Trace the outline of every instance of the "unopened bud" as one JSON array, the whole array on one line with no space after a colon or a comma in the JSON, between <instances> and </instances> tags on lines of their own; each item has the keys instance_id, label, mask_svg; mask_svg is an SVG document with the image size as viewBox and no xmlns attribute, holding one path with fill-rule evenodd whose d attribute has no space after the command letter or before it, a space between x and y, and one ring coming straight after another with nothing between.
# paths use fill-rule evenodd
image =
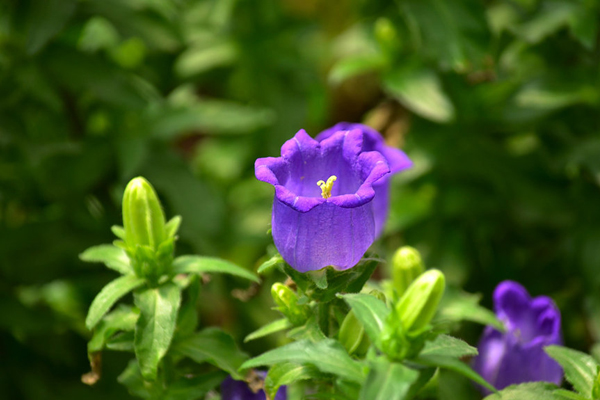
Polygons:
<instances>
[{"instance_id":1,"label":"unopened bud","mask_svg":"<svg viewBox=\"0 0 600 400\"><path fill-rule=\"evenodd\" d=\"M298 295L287 286L281 283L274 283L271 289L271 294L280 312L286 316L293 325L300 325L306 321L307 317L305 310L302 306L298 305Z\"/></svg>"},{"instance_id":2,"label":"unopened bud","mask_svg":"<svg viewBox=\"0 0 600 400\"><path fill-rule=\"evenodd\" d=\"M125 190L123 201L123 221L125 232L125 241L128 247L133 249L138 245L143 246L147 246L155 250L163 243L166 238L165 223L165 217L156 193L150 183L142 177L137 177L130 181Z\"/></svg>"},{"instance_id":3,"label":"unopened bud","mask_svg":"<svg viewBox=\"0 0 600 400\"><path fill-rule=\"evenodd\" d=\"M427 327L436 312L445 288L445 278L442 272L438 270L432 269L419 276L408 288L401 298L396 306L397 313L402 323L403 328L409 333L418 333Z\"/></svg>"},{"instance_id":4,"label":"unopened bud","mask_svg":"<svg viewBox=\"0 0 600 400\"><path fill-rule=\"evenodd\" d=\"M355 315L354 311L352 309L344 319L341 325L338 338L341 344L345 347L349 354L356 354L360 356L365 355L370 345L370 341L366 334L365 335L364 327Z\"/></svg>"},{"instance_id":5,"label":"unopened bud","mask_svg":"<svg viewBox=\"0 0 600 400\"><path fill-rule=\"evenodd\" d=\"M412 282L420 276L424 271L424 266L420 255L418 251L412 247L408 246L405 246L398 249L393 256L392 261L392 279L394 288L399 296L402 296Z\"/></svg>"}]
</instances>

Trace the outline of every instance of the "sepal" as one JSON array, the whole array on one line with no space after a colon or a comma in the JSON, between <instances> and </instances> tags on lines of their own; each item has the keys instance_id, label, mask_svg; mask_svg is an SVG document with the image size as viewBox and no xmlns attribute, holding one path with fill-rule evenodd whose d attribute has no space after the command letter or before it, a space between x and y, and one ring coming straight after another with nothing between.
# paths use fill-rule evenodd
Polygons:
<instances>
[{"instance_id":1,"label":"sepal","mask_svg":"<svg viewBox=\"0 0 600 400\"><path fill-rule=\"evenodd\" d=\"M271 289L271 294L281 313L288 318L290 322L296 326L302 325L308 318L308 314L305 307L298 304L298 298L297 294L284 284L278 283L274 283Z\"/></svg>"}]
</instances>

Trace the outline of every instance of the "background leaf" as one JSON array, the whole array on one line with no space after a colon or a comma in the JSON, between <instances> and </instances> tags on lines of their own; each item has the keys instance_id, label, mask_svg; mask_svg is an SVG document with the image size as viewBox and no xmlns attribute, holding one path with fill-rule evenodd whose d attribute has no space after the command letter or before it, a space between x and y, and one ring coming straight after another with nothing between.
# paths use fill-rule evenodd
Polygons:
<instances>
[{"instance_id":1,"label":"background leaf","mask_svg":"<svg viewBox=\"0 0 600 400\"><path fill-rule=\"evenodd\" d=\"M174 273L224 273L244 278L258 283L260 280L257 275L249 271L230 262L216 258L197 256L182 256L175 259L173 263L173 269Z\"/></svg>"}]
</instances>

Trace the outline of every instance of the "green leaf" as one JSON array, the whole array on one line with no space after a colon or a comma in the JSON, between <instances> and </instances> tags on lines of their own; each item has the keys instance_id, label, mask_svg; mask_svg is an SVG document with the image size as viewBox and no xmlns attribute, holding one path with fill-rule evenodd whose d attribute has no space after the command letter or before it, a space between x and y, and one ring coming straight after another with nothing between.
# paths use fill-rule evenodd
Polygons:
<instances>
[{"instance_id":1,"label":"green leaf","mask_svg":"<svg viewBox=\"0 0 600 400\"><path fill-rule=\"evenodd\" d=\"M559 398L570 400L588 400L590 399L574 392L563 389L558 389L553 392L553 395Z\"/></svg>"},{"instance_id":2,"label":"green leaf","mask_svg":"<svg viewBox=\"0 0 600 400\"><path fill-rule=\"evenodd\" d=\"M415 65L407 64L399 68L394 68L383 77L383 88L410 110L423 117L436 122L444 123L449 122L454 119L455 115L454 107L449 99L444 92L438 77L435 72L426 68Z\"/></svg>"},{"instance_id":3,"label":"green leaf","mask_svg":"<svg viewBox=\"0 0 600 400\"><path fill-rule=\"evenodd\" d=\"M342 292L351 293L358 293L362 288L380 262L378 259L363 259L359 264L354 267L344 271L338 271L331 267L327 267L320 271L325 273L325 277L320 275L318 276L319 286L314 279L314 274L302 273L295 270L288 265L284 263L284 272L293 279L301 291L308 294L310 298L317 300L324 303L335 299L338 293ZM325 289L323 288L325 284L327 285Z\"/></svg>"},{"instance_id":4,"label":"green leaf","mask_svg":"<svg viewBox=\"0 0 600 400\"><path fill-rule=\"evenodd\" d=\"M187 78L197 75L217 67L227 66L231 64L236 60L238 52L232 41L213 41L213 43L205 43L201 46L191 47L184 51L175 62L174 70L180 77Z\"/></svg>"},{"instance_id":5,"label":"green leaf","mask_svg":"<svg viewBox=\"0 0 600 400\"><path fill-rule=\"evenodd\" d=\"M474 397L473 394L476 390L475 387L471 381L460 374L447 370L439 370L437 374L439 400L471 399L476 398L478 399L482 396Z\"/></svg>"},{"instance_id":6,"label":"green leaf","mask_svg":"<svg viewBox=\"0 0 600 400\"><path fill-rule=\"evenodd\" d=\"M119 333L109 338L106 342L105 347L110 350L116 351L135 352L134 343L135 336L134 335L134 331L128 331L126 332Z\"/></svg>"},{"instance_id":7,"label":"green leaf","mask_svg":"<svg viewBox=\"0 0 600 400\"><path fill-rule=\"evenodd\" d=\"M140 286L144 283L144 279L138 277L134 275L125 275L114 280L105 286L99 293L93 301L88 312L86 320L86 327L91 330L119 299L134 289Z\"/></svg>"},{"instance_id":8,"label":"green leaf","mask_svg":"<svg viewBox=\"0 0 600 400\"><path fill-rule=\"evenodd\" d=\"M325 290L328 288L327 271L326 269L323 269L315 271L310 271L306 272L306 274L312 281L316 286L318 289Z\"/></svg>"},{"instance_id":9,"label":"green leaf","mask_svg":"<svg viewBox=\"0 0 600 400\"><path fill-rule=\"evenodd\" d=\"M196 376L190 378L181 378L169 384L167 391L160 400L194 400L202 398L206 393L219 385L227 375L221 371L216 371L205 374Z\"/></svg>"},{"instance_id":10,"label":"green leaf","mask_svg":"<svg viewBox=\"0 0 600 400\"><path fill-rule=\"evenodd\" d=\"M477 373L471 369L468 365L457 359L449 356L431 355L420 355L413 361L428 366L437 367L453 371L458 373L485 387L490 390L496 392L496 389Z\"/></svg>"},{"instance_id":11,"label":"green leaf","mask_svg":"<svg viewBox=\"0 0 600 400\"><path fill-rule=\"evenodd\" d=\"M158 398L162 395L162 389L159 382L145 382L141 374L137 360L133 359L129 363L125 370L118 376L118 382L124 385L128 390L131 395L145 399Z\"/></svg>"},{"instance_id":12,"label":"green leaf","mask_svg":"<svg viewBox=\"0 0 600 400\"><path fill-rule=\"evenodd\" d=\"M349 381L360 383L365 379L361 364L351 358L339 342L331 339L326 339L315 343L305 340L298 341L269 351L259 356L245 362L240 369L247 369L267 365L272 365L287 362L312 365L322 372L335 375Z\"/></svg>"},{"instance_id":13,"label":"green leaf","mask_svg":"<svg viewBox=\"0 0 600 400\"><path fill-rule=\"evenodd\" d=\"M326 337L319 326L316 317L311 316L306 323L302 326L293 329L288 332L287 336L292 339L299 341L300 340L308 340L312 342L317 342L326 339Z\"/></svg>"},{"instance_id":14,"label":"green leaf","mask_svg":"<svg viewBox=\"0 0 600 400\"><path fill-rule=\"evenodd\" d=\"M132 306L120 305L117 309L106 315L103 320L101 320L94 331L92 338L88 343L88 353L100 351L104 348L111 336L120 331L132 331L135 327L136 322L139 316L139 311L133 308Z\"/></svg>"},{"instance_id":15,"label":"green leaf","mask_svg":"<svg viewBox=\"0 0 600 400\"><path fill-rule=\"evenodd\" d=\"M203 100L191 105L161 108L159 112L149 116L148 124L150 127L152 136L158 139L171 140L180 136L192 130L199 130L208 132L212 134L229 135L247 134L270 125L274 119L274 113L268 109L248 106L230 101L214 100Z\"/></svg>"},{"instance_id":16,"label":"green leaf","mask_svg":"<svg viewBox=\"0 0 600 400\"><path fill-rule=\"evenodd\" d=\"M36 53L45 46L47 42L53 38L61 30L73 14L75 10L76 2L72 0L46 0L29 7L32 11L28 22L27 45L27 52L31 55Z\"/></svg>"},{"instance_id":17,"label":"green leaf","mask_svg":"<svg viewBox=\"0 0 600 400\"><path fill-rule=\"evenodd\" d=\"M257 273L261 275L270 271L280 264L284 264L284 261L280 254L276 254L268 260L264 262L258 267L257 272Z\"/></svg>"},{"instance_id":18,"label":"green leaf","mask_svg":"<svg viewBox=\"0 0 600 400\"><path fill-rule=\"evenodd\" d=\"M478 352L476 348L469 345L465 342L459 339L446 335L440 335L434 340L426 343L420 354L422 356L444 356L458 358L466 356L474 356L478 354Z\"/></svg>"},{"instance_id":19,"label":"green leaf","mask_svg":"<svg viewBox=\"0 0 600 400\"><path fill-rule=\"evenodd\" d=\"M517 385L513 385L506 388L499 392L486 397L485 400L563 400L565 399L554 394L556 386L550 383L542 382L532 382Z\"/></svg>"},{"instance_id":20,"label":"green leaf","mask_svg":"<svg viewBox=\"0 0 600 400\"><path fill-rule=\"evenodd\" d=\"M110 227L112 228L111 229L112 233L120 239L125 240L125 231L123 227L122 226L114 225Z\"/></svg>"},{"instance_id":21,"label":"green leaf","mask_svg":"<svg viewBox=\"0 0 600 400\"><path fill-rule=\"evenodd\" d=\"M423 58L432 60L438 63L439 67L444 70L450 69L461 72L474 67L479 67L483 65L490 46L491 36L487 25L486 10L482 2L475 0L452 1L436 0L405 0L396 3L401 9L401 16L405 19L408 30L410 43Z\"/></svg>"},{"instance_id":22,"label":"green leaf","mask_svg":"<svg viewBox=\"0 0 600 400\"><path fill-rule=\"evenodd\" d=\"M493 312L479 305L480 295L466 293L459 290L448 288L442 300L439 312L440 319L449 319L455 321L459 321L466 320L479 323L485 325L490 325L502 332L505 331L504 325L498 319Z\"/></svg>"},{"instance_id":23,"label":"green leaf","mask_svg":"<svg viewBox=\"0 0 600 400\"><path fill-rule=\"evenodd\" d=\"M416 382L419 376L419 372L400 363L396 363L390 362L384 358L381 358L372 364L370 371L359 395L359 400L400 400L405 399L410 390L412 384Z\"/></svg>"},{"instance_id":24,"label":"green leaf","mask_svg":"<svg viewBox=\"0 0 600 400\"><path fill-rule=\"evenodd\" d=\"M120 40L119 33L112 23L105 18L98 16L89 19L82 30L77 44L77 48L86 52L95 52L102 49L110 49L117 46Z\"/></svg>"},{"instance_id":25,"label":"green leaf","mask_svg":"<svg viewBox=\"0 0 600 400\"><path fill-rule=\"evenodd\" d=\"M573 16L576 11L576 2L566 1L546 1L541 4L540 11L526 23L517 29L517 33L525 40L530 43L537 43L554 33L568 24L568 22Z\"/></svg>"},{"instance_id":26,"label":"green leaf","mask_svg":"<svg viewBox=\"0 0 600 400\"><path fill-rule=\"evenodd\" d=\"M187 287L185 290L181 308L178 316L176 332L175 333L176 337L185 337L191 335L196 330L198 323L197 301L200 293L200 277L197 275L190 275L187 279Z\"/></svg>"},{"instance_id":27,"label":"green leaf","mask_svg":"<svg viewBox=\"0 0 600 400\"><path fill-rule=\"evenodd\" d=\"M167 237L173 237L176 235L179 228L182 220L181 216L175 216L168 221L165 226Z\"/></svg>"},{"instance_id":28,"label":"green leaf","mask_svg":"<svg viewBox=\"0 0 600 400\"><path fill-rule=\"evenodd\" d=\"M130 264L130 260L124 250L116 246L106 244L108 245L101 245L90 247L78 256L82 261L89 262L97 262L104 263L107 267L116 271L124 275L127 275L133 273L133 269Z\"/></svg>"},{"instance_id":29,"label":"green leaf","mask_svg":"<svg viewBox=\"0 0 600 400\"><path fill-rule=\"evenodd\" d=\"M174 332L181 299L181 290L176 284L169 282L156 288L148 288L134 295L135 304L140 310L140 316L136 324L134 347L142 375L146 380L152 381L156 379L158 366L159 363L169 348Z\"/></svg>"},{"instance_id":30,"label":"green leaf","mask_svg":"<svg viewBox=\"0 0 600 400\"><path fill-rule=\"evenodd\" d=\"M592 51L595 45L598 32L599 24L597 16L598 10L598 3L595 4L596 8L590 7L591 3L577 3L578 7L576 11L571 14L568 22L572 34L587 50Z\"/></svg>"},{"instance_id":31,"label":"green leaf","mask_svg":"<svg viewBox=\"0 0 600 400\"><path fill-rule=\"evenodd\" d=\"M365 331L373 343L377 343L381 331L390 312L384 302L371 295L358 293L360 294L350 294L338 295L338 297L343 298L348 304L354 312L359 321L363 324Z\"/></svg>"},{"instance_id":32,"label":"green leaf","mask_svg":"<svg viewBox=\"0 0 600 400\"><path fill-rule=\"evenodd\" d=\"M251 272L228 261L217 258L199 256L188 255L177 257L172 264L174 274L183 273L223 273L247 279L259 283L260 279L258 276Z\"/></svg>"},{"instance_id":33,"label":"green leaf","mask_svg":"<svg viewBox=\"0 0 600 400\"><path fill-rule=\"evenodd\" d=\"M187 357L199 363L208 362L227 372L236 379L240 380L245 377L238 372L239 367L249 357L238 349L232 337L228 334L217 328L207 328L177 343L173 347L173 353Z\"/></svg>"},{"instance_id":34,"label":"green leaf","mask_svg":"<svg viewBox=\"0 0 600 400\"><path fill-rule=\"evenodd\" d=\"M593 386L597 375L598 363L589 355L575 350L560 346L547 346L544 349L548 355L558 362L563 367L566 379L571 383L577 392L586 397L591 398Z\"/></svg>"},{"instance_id":35,"label":"green leaf","mask_svg":"<svg viewBox=\"0 0 600 400\"><path fill-rule=\"evenodd\" d=\"M274 399L277 392L281 386L290 384L302 380L309 380L322 378L322 375L320 371L314 367L305 365L301 365L293 363L282 363L273 365L269 370L264 382L264 390L270 399Z\"/></svg>"},{"instance_id":36,"label":"green leaf","mask_svg":"<svg viewBox=\"0 0 600 400\"><path fill-rule=\"evenodd\" d=\"M361 55L348 57L340 60L333 66L328 75L328 81L333 84L338 84L346 80L355 76L371 72L378 71L385 67L386 63L386 59L382 56L378 54L371 54L367 55Z\"/></svg>"},{"instance_id":37,"label":"green leaf","mask_svg":"<svg viewBox=\"0 0 600 400\"><path fill-rule=\"evenodd\" d=\"M293 327L293 325L287 318L283 318L272 322L262 327L245 337L244 342L248 342L286 329Z\"/></svg>"}]
</instances>

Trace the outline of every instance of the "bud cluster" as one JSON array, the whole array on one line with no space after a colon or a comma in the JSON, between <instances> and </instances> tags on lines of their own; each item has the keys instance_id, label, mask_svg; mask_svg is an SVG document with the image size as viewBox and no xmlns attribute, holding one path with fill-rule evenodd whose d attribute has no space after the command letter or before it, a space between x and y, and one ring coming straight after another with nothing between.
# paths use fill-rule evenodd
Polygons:
<instances>
[{"instance_id":1,"label":"bud cluster","mask_svg":"<svg viewBox=\"0 0 600 400\"><path fill-rule=\"evenodd\" d=\"M424 266L418 251L411 247L402 247L394 254L392 262L392 272L393 288L400 298L392 308L391 312L383 328L380 339L382 350L390 357L396 359L403 359L418 354L427 339L426 335L430 327L430 323L436 312L445 289L445 277L441 271L434 269L423 272Z\"/></svg>"}]
</instances>

